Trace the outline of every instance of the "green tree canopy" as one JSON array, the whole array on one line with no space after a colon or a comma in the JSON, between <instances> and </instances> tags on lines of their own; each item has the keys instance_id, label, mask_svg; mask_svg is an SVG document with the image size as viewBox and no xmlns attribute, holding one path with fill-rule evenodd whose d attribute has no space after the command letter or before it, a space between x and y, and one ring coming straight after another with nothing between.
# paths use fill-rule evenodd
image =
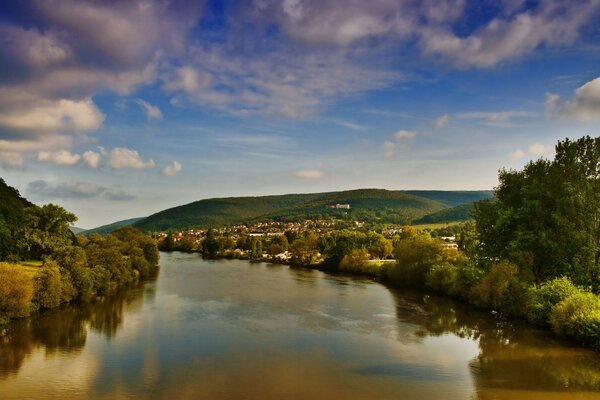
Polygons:
<instances>
[{"instance_id":1,"label":"green tree canopy","mask_svg":"<svg viewBox=\"0 0 600 400\"><path fill-rule=\"evenodd\" d=\"M489 260L502 258L511 260L519 266L521 275L528 275L538 284L546 280L566 275L579 284L591 284L598 288L600 273L600 139L587 136L574 141L568 139L558 142L554 160L541 159L528 163L521 171L501 170L495 200L478 202L474 212L481 243L479 247L482 255Z\"/></svg>"}]
</instances>

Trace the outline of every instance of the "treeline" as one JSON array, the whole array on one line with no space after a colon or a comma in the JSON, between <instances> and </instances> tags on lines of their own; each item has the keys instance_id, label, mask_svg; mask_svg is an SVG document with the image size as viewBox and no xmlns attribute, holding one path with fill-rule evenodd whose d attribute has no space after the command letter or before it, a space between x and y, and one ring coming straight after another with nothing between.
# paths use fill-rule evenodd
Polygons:
<instances>
[{"instance_id":1,"label":"treeline","mask_svg":"<svg viewBox=\"0 0 600 400\"><path fill-rule=\"evenodd\" d=\"M5 249L9 249L0 260L0 323L5 322L12 318L25 317L35 310L56 307L63 303L78 299L87 299L104 294L118 287L150 274L158 267L159 255L155 240L136 229L130 227L122 228L105 237L95 234L88 237L75 237L69 229L69 225L75 221L76 217L59 206L50 204L40 207L31 205L22 209L18 228L14 229L11 235L4 237ZM21 259L30 260L40 260L40 266L29 266L20 262Z\"/></svg>"}]
</instances>

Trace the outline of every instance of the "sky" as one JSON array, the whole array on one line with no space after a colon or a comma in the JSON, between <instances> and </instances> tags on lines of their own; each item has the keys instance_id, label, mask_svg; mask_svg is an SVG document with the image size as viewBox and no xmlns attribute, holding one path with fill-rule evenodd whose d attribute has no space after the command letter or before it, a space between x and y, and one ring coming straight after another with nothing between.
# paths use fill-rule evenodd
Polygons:
<instances>
[{"instance_id":1,"label":"sky","mask_svg":"<svg viewBox=\"0 0 600 400\"><path fill-rule=\"evenodd\" d=\"M0 176L36 204L57 203L80 216L76 226L89 228L210 197L316 192L362 188L466 190L493 189L500 168L522 168L529 160L552 156L557 139L600 135L600 1L444 0L283 0L209 1L151 0L96 1L66 0L0 1Z\"/></svg>"}]
</instances>

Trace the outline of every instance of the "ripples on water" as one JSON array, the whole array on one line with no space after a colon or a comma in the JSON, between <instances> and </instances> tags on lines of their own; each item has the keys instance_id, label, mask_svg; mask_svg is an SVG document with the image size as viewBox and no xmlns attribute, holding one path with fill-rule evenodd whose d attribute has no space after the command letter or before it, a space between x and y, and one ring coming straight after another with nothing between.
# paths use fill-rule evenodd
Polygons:
<instances>
[{"instance_id":1,"label":"ripples on water","mask_svg":"<svg viewBox=\"0 0 600 400\"><path fill-rule=\"evenodd\" d=\"M68 305L25 320L16 321L0 332L0 398L79 398L304 399L336 398L345 399L600 399L600 356L596 353L564 343L541 331L520 324L508 323L448 299L417 292L391 290L379 284L364 279L323 274L317 271L291 269L285 266L235 261L204 261L196 255L163 252L159 277L92 303Z\"/></svg>"}]
</instances>

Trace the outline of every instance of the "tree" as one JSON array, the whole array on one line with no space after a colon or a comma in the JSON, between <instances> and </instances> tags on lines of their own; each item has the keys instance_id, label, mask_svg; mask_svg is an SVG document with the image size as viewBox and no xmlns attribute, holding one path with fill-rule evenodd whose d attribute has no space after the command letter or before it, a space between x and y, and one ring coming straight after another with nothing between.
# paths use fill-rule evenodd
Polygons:
<instances>
[{"instance_id":1,"label":"tree","mask_svg":"<svg viewBox=\"0 0 600 400\"><path fill-rule=\"evenodd\" d=\"M206 236L202 243L202 248L203 254L207 257L213 258L216 257L221 249L221 243L217 238L213 229L208 229Z\"/></svg>"},{"instance_id":2,"label":"tree","mask_svg":"<svg viewBox=\"0 0 600 400\"><path fill-rule=\"evenodd\" d=\"M71 245L75 242L75 237L69 228L71 224L77 221L77 217L60 206L52 204L48 204L41 207L30 207L25 209L23 222L20 234L20 246L24 256L33 259L40 259L46 256L50 256L60 248Z\"/></svg>"},{"instance_id":3,"label":"tree","mask_svg":"<svg viewBox=\"0 0 600 400\"><path fill-rule=\"evenodd\" d=\"M555 160L540 159L529 163L521 171L503 170L499 173L499 185L495 191L496 199L477 203L474 212L478 234L481 242L480 254L489 260L507 259L518 265L521 275L530 275L537 284L549 279L567 275L577 284L590 284L598 289L600 277L600 139L587 136L574 141L568 139L557 142Z\"/></svg>"}]
</instances>

